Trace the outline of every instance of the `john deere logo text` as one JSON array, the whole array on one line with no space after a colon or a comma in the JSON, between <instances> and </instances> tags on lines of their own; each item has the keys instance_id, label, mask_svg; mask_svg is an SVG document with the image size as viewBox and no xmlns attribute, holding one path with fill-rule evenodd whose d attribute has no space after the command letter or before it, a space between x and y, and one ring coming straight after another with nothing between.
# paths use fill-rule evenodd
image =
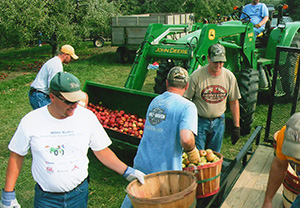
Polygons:
<instances>
[{"instance_id":1,"label":"john deere logo text","mask_svg":"<svg viewBox=\"0 0 300 208\"><path fill-rule=\"evenodd\" d=\"M160 48L158 47L155 51L155 53L168 53L183 54L188 54L188 50L184 49L180 49L170 48L171 49L165 48Z\"/></svg>"},{"instance_id":2,"label":"john deere logo text","mask_svg":"<svg viewBox=\"0 0 300 208\"><path fill-rule=\"evenodd\" d=\"M148 117L149 121L152 125L156 125L160 123L161 121L166 119L166 114L164 113L164 109L163 109L159 107L155 108L150 111L149 112Z\"/></svg>"},{"instance_id":3,"label":"john deere logo text","mask_svg":"<svg viewBox=\"0 0 300 208\"><path fill-rule=\"evenodd\" d=\"M208 103L215 104L222 102L227 96L227 92L225 88L219 85L211 85L202 90L201 95L202 99L206 102Z\"/></svg>"}]
</instances>

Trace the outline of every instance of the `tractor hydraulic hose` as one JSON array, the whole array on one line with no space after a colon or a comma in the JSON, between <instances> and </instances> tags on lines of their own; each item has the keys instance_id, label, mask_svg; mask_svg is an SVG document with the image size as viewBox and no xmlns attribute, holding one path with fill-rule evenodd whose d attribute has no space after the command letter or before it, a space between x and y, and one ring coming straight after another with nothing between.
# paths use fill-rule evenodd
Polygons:
<instances>
[{"instance_id":1,"label":"tractor hydraulic hose","mask_svg":"<svg viewBox=\"0 0 300 208\"><path fill-rule=\"evenodd\" d=\"M187 43L187 44L189 48L190 54L191 54L190 58L193 58L193 48L191 44L189 43Z\"/></svg>"},{"instance_id":2,"label":"tractor hydraulic hose","mask_svg":"<svg viewBox=\"0 0 300 208\"><path fill-rule=\"evenodd\" d=\"M220 44L227 48L240 49L242 49L242 47L236 44L231 43L223 41L219 41Z\"/></svg>"},{"instance_id":3,"label":"tractor hydraulic hose","mask_svg":"<svg viewBox=\"0 0 300 208\"><path fill-rule=\"evenodd\" d=\"M151 36L154 40L154 36L152 35L148 37L146 41L145 39L141 44L141 46L139 48L136 53L141 53L141 52L144 47L145 43L149 43L147 44L151 45L151 42L148 41L150 37L151 39Z\"/></svg>"}]
</instances>

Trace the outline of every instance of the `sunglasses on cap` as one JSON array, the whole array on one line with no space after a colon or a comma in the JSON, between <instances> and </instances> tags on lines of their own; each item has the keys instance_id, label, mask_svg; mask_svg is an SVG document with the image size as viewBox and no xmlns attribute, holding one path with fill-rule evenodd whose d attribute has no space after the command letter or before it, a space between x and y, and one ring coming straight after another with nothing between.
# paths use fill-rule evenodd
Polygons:
<instances>
[{"instance_id":1,"label":"sunglasses on cap","mask_svg":"<svg viewBox=\"0 0 300 208\"><path fill-rule=\"evenodd\" d=\"M54 94L55 96L56 97L66 104L70 106L79 102L79 101L72 102L64 99L63 98L59 96Z\"/></svg>"}]
</instances>

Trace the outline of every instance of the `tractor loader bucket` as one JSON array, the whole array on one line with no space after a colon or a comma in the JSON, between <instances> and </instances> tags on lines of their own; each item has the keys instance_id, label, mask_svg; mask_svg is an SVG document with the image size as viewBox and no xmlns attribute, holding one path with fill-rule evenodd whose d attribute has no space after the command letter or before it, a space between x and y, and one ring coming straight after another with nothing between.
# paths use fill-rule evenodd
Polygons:
<instances>
[{"instance_id":1,"label":"tractor loader bucket","mask_svg":"<svg viewBox=\"0 0 300 208\"><path fill-rule=\"evenodd\" d=\"M112 110L124 110L126 113L135 114L139 117L145 118L148 106L152 100L157 94L145 92L137 90L129 89L107 85L97 83L90 81L86 81L84 85L83 91L87 93L89 97L89 103L100 104ZM110 137L135 145L138 145L140 140L139 138L118 132L108 128L104 128Z\"/></svg>"}]
</instances>

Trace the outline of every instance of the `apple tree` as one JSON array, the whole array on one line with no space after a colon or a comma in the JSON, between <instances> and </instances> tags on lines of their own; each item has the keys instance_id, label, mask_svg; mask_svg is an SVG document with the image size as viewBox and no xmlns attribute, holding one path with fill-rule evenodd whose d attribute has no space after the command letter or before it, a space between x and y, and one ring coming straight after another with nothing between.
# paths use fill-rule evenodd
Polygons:
<instances>
[{"instance_id":1,"label":"apple tree","mask_svg":"<svg viewBox=\"0 0 300 208\"><path fill-rule=\"evenodd\" d=\"M76 18L78 34L83 38L92 38L98 35L110 36L111 32L111 17L118 15L118 7L116 2L109 2L106 0L86 0L84 1L79 1L77 5L77 14Z\"/></svg>"},{"instance_id":2,"label":"apple tree","mask_svg":"<svg viewBox=\"0 0 300 208\"><path fill-rule=\"evenodd\" d=\"M15 0L11 1L0 1L0 31L1 29L0 37L1 45L5 47L14 46L23 46L31 43L35 41L37 37L38 32L40 25L45 19L44 10L45 12L45 3L41 1L35 0L30 1L28 0Z\"/></svg>"},{"instance_id":3,"label":"apple tree","mask_svg":"<svg viewBox=\"0 0 300 208\"><path fill-rule=\"evenodd\" d=\"M234 10L233 11L234 6L238 5L239 6L243 5L241 1L239 0L213 0L215 1L207 0L192 0L194 7L194 12L196 20L202 20L202 18L206 18L206 19L210 20L216 19L218 16L227 15L231 14Z\"/></svg>"},{"instance_id":4,"label":"apple tree","mask_svg":"<svg viewBox=\"0 0 300 208\"><path fill-rule=\"evenodd\" d=\"M52 54L54 55L59 45L67 43L74 45L78 44L79 40L83 39L85 35L89 35L93 31L97 32L96 29L109 30L109 26L110 16L117 14L117 8L114 3L110 3L106 0L62 0L58 1L52 0L12 0L8 1L0 1L0 27L1 31L0 38L0 45L3 47L19 47L37 44L39 39L50 44L52 47Z\"/></svg>"}]
</instances>

